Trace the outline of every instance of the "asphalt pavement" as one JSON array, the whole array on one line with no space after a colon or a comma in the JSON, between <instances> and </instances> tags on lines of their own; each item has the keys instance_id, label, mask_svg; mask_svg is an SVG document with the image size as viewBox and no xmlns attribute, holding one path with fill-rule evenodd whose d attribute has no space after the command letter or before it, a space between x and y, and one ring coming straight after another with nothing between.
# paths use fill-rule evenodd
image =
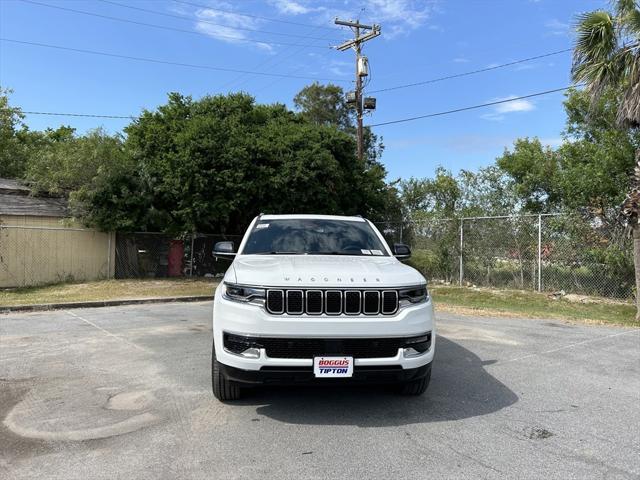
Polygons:
<instances>
[{"instance_id":1,"label":"asphalt pavement","mask_svg":"<svg viewBox=\"0 0 640 480\"><path fill-rule=\"evenodd\" d=\"M261 390L234 404L221 404L212 397L210 385L211 302L187 304L157 304L0 315L0 477L6 479L160 479L189 478L304 479L475 478L640 479L640 329L567 324L559 321L438 315L437 350L430 389L422 397L402 397L382 388L273 388Z\"/></svg>"}]
</instances>

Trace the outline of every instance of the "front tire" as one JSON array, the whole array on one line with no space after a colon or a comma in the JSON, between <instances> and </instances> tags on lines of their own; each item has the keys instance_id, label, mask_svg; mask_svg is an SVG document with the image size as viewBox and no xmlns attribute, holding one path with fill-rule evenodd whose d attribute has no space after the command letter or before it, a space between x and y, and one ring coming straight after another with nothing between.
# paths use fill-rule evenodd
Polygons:
<instances>
[{"instance_id":1,"label":"front tire","mask_svg":"<svg viewBox=\"0 0 640 480\"><path fill-rule=\"evenodd\" d=\"M401 395L408 396L418 396L423 394L427 389L429 385L431 376L431 367L430 365L427 374L423 377L418 379L403 383L399 386L398 391Z\"/></svg>"},{"instance_id":2,"label":"front tire","mask_svg":"<svg viewBox=\"0 0 640 480\"><path fill-rule=\"evenodd\" d=\"M237 400L241 398L241 391L240 387L229 380L226 377L221 371L220 364L216 359L215 350L215 346L212 349L212 366L211 370L213 395L220 401L224 402Z\"/></svg>"}]
</instances>

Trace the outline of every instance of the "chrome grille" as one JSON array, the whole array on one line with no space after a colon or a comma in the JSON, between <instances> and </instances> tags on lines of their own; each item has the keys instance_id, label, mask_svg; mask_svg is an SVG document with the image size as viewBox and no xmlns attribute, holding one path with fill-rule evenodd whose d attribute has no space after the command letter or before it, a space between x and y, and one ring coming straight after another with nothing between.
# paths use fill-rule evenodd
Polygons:
<instances>
[{"instance_id":1,"label":"chrome grille","mask_svg":"<svg viewBox=\"0 0 640 480\"><path fill-rule=\"evenodd\" d=\"M303 290L287 290L286 293L286 310L287 314L301 314L304 312L303 297Z\"/></svg>"},{"instance_id":2,"label":"chrome grille","mask_svg":"<svg viewBox=\"0 0 640 480\"><path fill-rule=\"evenodd\" d=\"M379 312L380 306L380 292L376 291L365 291L364 294L363 308L363 312L365 315L376 314Z\"/></svg>"},{"instance_id":3,"label":"chrome grille","mask_svg":"<svg viewBox=\"0 0 640 480\"><path fill-rule=\"evenodd\" d=\"M356 315L360 313L361 307L361 291L346 291L344 294L344 313L348 315Z\"/></svg>"},{"instance_id":4,"label":"chrome grille","mask_svg":"<svg viewBox=\"0 0 640 480\"><path fill-rule=\"evenodd\" d=\"M284 313L284 290L268 290L267 295L267 300L266 304L268 312L275 314L280 314Z\"/></svg>"},{"instance_id":5,"label":"chrome grille","mask_svg":"<svg viewBox=\"0 0 640 480\"><path fill-rule=\"evenodd\" d=\"M397 311L398 307L398 291L382 291L382 314L393 314Z\"/></svg>"},{"instance_id":6,"label":"chrome grille","mask_svg":"<svg viewBox=\"0 0 640 480\"><path fill-rule=\"evenodd\" d=\"M354 289L346 290L331 289L327 290L308 289L310 290L297 289L283 290L279 289L267 290L266 310L271 314L310 315L393 315L398 311L399 303L398 292L394 290Z\"/></svg>"},{"instance_id":7,"label":"chrome grille","mask_svg":"<svg viewBox=\"0 0 640 480\"><path fill-rule=\"evenodd\" d=\"M312 315L317 315L322 314L323 310L323 292L319 290L308 290L306 293L306 313Z\"/></svg>"}]
</instances>

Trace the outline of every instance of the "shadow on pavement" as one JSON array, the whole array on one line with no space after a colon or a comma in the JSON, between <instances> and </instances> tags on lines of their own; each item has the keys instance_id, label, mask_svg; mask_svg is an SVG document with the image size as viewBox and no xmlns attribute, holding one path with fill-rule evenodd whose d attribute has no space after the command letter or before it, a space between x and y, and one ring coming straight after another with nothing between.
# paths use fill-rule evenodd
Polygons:
<instances>
[{"instance_id":1,"label":"shadow on pavement","mask_svg":"<svg viewBox=\"0 0 640 480\"><path fill-rule=\"evenodd\" d=\"M419 397L403 397L380 387L329 387L265 388L254 391L249 398L238 403L249 405L260 405L256 410L258 414L286 423L312 425L356 425L364 427L377 427L456 420L489 414L511 405L518 401L517 395L487 372L484 367L494 361L482 362L476 355L458 344L443 337L438 337L437 346L430 387L424 395Z\"/></svg>"}]
</instances>

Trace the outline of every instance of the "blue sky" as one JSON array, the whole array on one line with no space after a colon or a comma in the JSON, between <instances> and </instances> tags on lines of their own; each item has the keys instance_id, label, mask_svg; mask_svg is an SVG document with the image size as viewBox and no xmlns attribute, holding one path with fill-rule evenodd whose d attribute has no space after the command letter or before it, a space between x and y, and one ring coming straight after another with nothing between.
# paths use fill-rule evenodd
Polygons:
<instances>
[{"instance_id":1,"label":"blue sky","mask_svg":"<svg viewBox=\"0 0 640 480\"><path fill-rule=\"evenodd\" d=\"M183 63L333 80L348 90L352 85L354 54L327 48L349 37L350 31L333 26L334 16L382 24L382 35L364 45L372 70L368 90L376 90L468 71L572 47L571 24L579 12L608 7L606 1L578 0L359 0L312 1L308 0L135 0L112 0L120 5L98 0L36 0L40 5L19 0L0 0L0 38ZM255 96L260 103L282 102L292 107L292 96L312 79L261 76L135 61L0 41L0 86L13 89L12 102L27 111L66 112L112 115L136 115L143 108L152 109L166 101L166 92L175 91L195 96L243 90ZM439 164L452 170L473 169L490 164L517 137L536 136L549 145L557 145L564 125L562 92L477 110L376 128L387 148L382 158L390 177L430 177ZM570 85L570 52L514 66L423 86L376 93L378 109L364 121L370 124L468 106ZM127 124L126 120L29 115L26 122L33 130L68 124L82 131L101 126L114 133ZM42 6L44 4L172 28L161 29ZM159 14L126 8L122 4L153 11Z\"/></svg>"}]
</instances>

